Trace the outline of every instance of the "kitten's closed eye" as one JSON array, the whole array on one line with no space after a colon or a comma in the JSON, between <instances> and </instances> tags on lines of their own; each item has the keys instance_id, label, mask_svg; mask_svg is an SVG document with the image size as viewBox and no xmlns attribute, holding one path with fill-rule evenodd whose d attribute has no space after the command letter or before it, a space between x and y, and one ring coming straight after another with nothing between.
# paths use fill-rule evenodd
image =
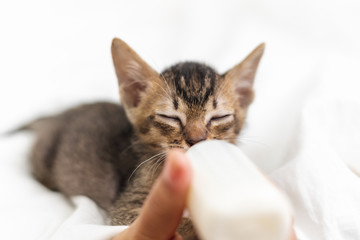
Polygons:
<instances>
[{"instance_id":1,"label":"kitten's closed eye","mask_svg":"<svg viewBox=\"0 0 360 240\"><path fill-rule=\"evenodd\" d=\"M220 114L212 116L208 122L209 123L213 125L217 125L222 124L233 121L234 117L234 115L230 113L226 113L228 114Z\"/></svg>"},{"instance_id":2,"label":"kitten's closed eye","mask_svg":"<svg viewBox=\"0 0 360 240\"><path fill-rule=\"evenodd\" d=\"M233 115L231 114L227 114L223 115L220 115L214 116L209 120L212 121L217 121L227 119L231 117Z\"/></svg>"},{"instance_id":3,"label":"kitten's closed eye","mask_svg":"<svg viewBox=\"0 0 360 240\"><path fill-rule=\"evenodd\" d=\"M157 119L170 125L174 125L174 124L178 125L183 126L183 122L181 121L180 117L176 116L177 115L172 115L161 113L157 113L155 114Z\"/></svg>"}]
</instances>

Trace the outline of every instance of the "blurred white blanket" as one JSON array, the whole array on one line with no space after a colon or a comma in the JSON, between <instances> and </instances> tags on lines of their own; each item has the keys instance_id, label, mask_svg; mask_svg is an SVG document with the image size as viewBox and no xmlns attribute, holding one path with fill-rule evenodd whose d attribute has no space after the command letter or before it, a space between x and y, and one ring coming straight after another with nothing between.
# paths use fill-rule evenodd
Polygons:
<instances>
[{"instance_id":1,"label":"blurred white blanket","mask_svg":"<svg viewBox=\"0 0 360 240\"><path fill-rule=\"evenodd\" d=\"M359 169L360 156L359 152L360 114L360 101L345 101L338 99L322 99L318 98L308 102L302 114L297 142L292 143L296 146L295 153L289 163L272 173L272 179L287 193L293 204L295 213L295 227L299 239L340 239L353 240L360 239L360 178ZM349 165L353 171L350 170Z\"/></svg>"}]
</instances>

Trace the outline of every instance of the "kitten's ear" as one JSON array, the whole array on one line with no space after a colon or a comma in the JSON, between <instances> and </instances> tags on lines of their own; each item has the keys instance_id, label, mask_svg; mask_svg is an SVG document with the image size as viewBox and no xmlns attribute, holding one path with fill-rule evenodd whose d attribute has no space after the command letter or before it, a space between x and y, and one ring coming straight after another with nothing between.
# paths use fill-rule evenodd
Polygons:
<instances>
[{"instance_id":1,"label":"kitten's ear","mask_svg":"<svg viewBox=\"0 0 360 240\"><path fill-rule=\"evenodd\" d=\"M265 45L266 44L262 43L254 50L240 63L224 74L224 78L231 83L239 97L240 103L242 107L246 108L252 102L253 98L253 92L252 88L257 68L264 51Z\"/></svg>"},{"instance_id":2,"label":"kitten's ear","mask_svg":"<svg viewBox=\"0 0 360 240\"><path fill-rule=\"evenodd\" d=\"M119 39L113 38L111 49L113 61L116 73L118 80L120 95L123 104L127 107L137 107L140 102L143 95L154 79L159 77L158 73L149 66L145 61L140 58L138 54L129 47L126 43Z\"/></svg>"}]
</instances>

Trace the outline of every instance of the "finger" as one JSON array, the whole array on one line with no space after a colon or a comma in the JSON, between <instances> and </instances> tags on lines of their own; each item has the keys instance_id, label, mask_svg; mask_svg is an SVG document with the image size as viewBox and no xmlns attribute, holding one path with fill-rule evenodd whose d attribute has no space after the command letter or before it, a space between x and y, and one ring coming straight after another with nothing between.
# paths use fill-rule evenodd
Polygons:
<instances>
[{"instance_id":1,"label":"finger","mask_svg":"<svg viewBox=\"0 0 360 240\"><path fill-rule=\"evenodd\" d=\"M163 171L154 185L146 201L138 218L134 223L134 229L138 236L144 239L150 239L167 240L173 238L178 225L182 217L183 211L185 207L186 198L191 178L191 169L189 161L184 153L179 150L173 150L169 152Z\"/></svg>"},{"instance_id":2,"label":"finger","mask_svg":"<svg viewBox=\"0 0 360 240\"><path fill-rule=\"evenodd\" d=\"M183 240L183 238L179 233L175 233L175 236L170 240Z\"/></svg>"},{"instance_id":3,"label":"finger","mask_svg":"<svg viewBox=\"0 0 360 240\"><path fill-rule=\"evenodd\" d=\"M290 235L289 240L296 240L297 238L293 227L292 226L290 233Z\"/></svg>"}]
</instances>

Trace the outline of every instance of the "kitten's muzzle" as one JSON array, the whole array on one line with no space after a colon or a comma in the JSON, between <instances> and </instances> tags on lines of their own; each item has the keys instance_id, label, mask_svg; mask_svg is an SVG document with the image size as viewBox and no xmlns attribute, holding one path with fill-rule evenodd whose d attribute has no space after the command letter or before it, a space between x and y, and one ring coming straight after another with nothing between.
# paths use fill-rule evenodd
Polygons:
<instances>
[{"instance_id":1,"label":"kitten's muzzle","mask_svg":"<svg viewBox=\"0 0 360 240\"><path fill-rule=\"evenodd\" d=\"M191 146L199 142L203 141L207 139L207 131L205 134L201 135L187 137L185 140L188 145Z\"/></svg>"},{"instance_id":2,"label":"kitten's muzzle","mask_svg":"<svg viewBox=\"0 0 360 240\"><path fill-rule=\"evenodd\" d=\"M208 136L208 132L207 130L200 121L189 122L185 130L185 142L190 146L191 146L199 142L206 140Z\"/></svg>"}]
</instances>

